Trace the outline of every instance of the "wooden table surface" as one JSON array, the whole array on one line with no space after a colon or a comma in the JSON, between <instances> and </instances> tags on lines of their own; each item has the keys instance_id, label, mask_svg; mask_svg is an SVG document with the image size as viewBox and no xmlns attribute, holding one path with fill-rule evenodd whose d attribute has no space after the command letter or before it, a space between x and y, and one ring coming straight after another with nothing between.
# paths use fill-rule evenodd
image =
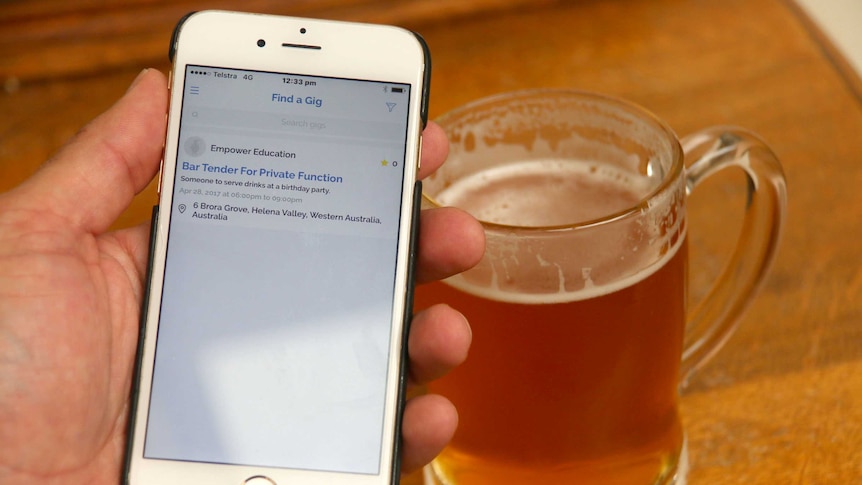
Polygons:
<instances>
[{"instance_id":1,"label":"wooden table surface","mask_svg":"<svg viewBox=\"0 0 862 485\"><path fill-rule=\"evenodd\" d=\"M186 11L217 7L308 16L395 23L421 32L431 46L434 62L431 104L432 117L478 97L520 88L569 87L605 92L638 102L668 121L681 135L713 124L737 124L763 135L782 159L789 185L789 217L776 264L733 338L682 395L682 406L692 457L691 484L862 484L862 262L859 239L862 234L862 81L789 0L577 0L568 2L513 0L365 0L208 2L192 0L44 0L0 2L0 192L24 179L82 125L110 105L144 66L168 70L167 45L174 22ZM691 201L692 293L696 299L719 269L738 225L742 194L738 179L729 174L695 193ZM117 225L123 226L146 221L156 196L152 185L127 211ZM420 483L416 474L405 481Z\"/></svg>"}]
</instances>

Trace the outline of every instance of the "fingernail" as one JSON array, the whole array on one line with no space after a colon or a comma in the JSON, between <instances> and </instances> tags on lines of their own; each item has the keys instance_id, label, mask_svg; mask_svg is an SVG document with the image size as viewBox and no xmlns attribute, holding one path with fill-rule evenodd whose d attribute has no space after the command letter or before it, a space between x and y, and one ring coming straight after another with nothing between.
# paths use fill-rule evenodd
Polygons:
<instances>
[{"instance_id":1,"label":"fingernail","mask_svg":"<svg viewBox=\"0 0 862 485\"><path fill-rule=\"evenodd\" d=\"M463 313L459 312L459 314L460 314L464 324L470 336L471 341L472 341L473 335L472 328L469 322L469 321Z\"/></svg>"},{"instance_id":2,"label":"fingernail","mask_svg":"<svg viewBox=\"0 0 862 485\"><path fill-rule=\"evenodd\" d=\"M149 69L150 68L145 68L140 72L127 89L126 93L127 92L131 91L140 81L148 71Z\"/></svg>"}]
</instances>

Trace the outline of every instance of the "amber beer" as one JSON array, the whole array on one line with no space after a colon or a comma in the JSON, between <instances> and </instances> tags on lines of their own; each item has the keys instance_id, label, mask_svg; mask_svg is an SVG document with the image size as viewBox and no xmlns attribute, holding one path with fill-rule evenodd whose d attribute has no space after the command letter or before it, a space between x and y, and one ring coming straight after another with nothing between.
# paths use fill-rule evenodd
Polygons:
<instances>
[{"instance_id":1,"label":"amber beer","mask_svg":"<svg viewBox=\"0 0 862 485\"><path fill-rule=\"evenodd\" d=\"M430 387L454 400L461 416L452 444L424 470L428 485L530 484L597 485L686 485L687 451L677 405L677 391L727 340L773 259L786 210L786 186L780 163L768 146L753 133L730 127L710 127L679 139L665 123L639 106L599 94L572 90L541 89L504 93L474 101L437 118L450 140L449 160L423 182L427 207L459 206L483 221L486 253L477 266L446 281L417 289L417 309L442 301L464 312L473 326L473 346L465 364ZM744 172L746 205L742 230L725 269L690 313L686 311L687 235L686 195L725 167Z\"/></svg>"},{"instance_id":2,"label":"amber beer","mask_svg":"<svg viewBox=\"0 0 862 485\"><path fill-rule=\"evenodd\" d=\"M419 288L415 302L418 309L443 301L463 312L473 328L473 343L466 363L431 386L431 391L447 396L456 404L460 417L459 428L451 444L432 465L439 481L453 485L552 484L591 485L648 485L665 482L675 470L684 438L677 410L677 387L684 332L687 253L682 216L676 220L678 236L670 238L666 228L656 228L652 238L617 235L567 249L586 258L593 253L631 268L618 268L619 280L603 280L597 269L584 274L584 283L559 282L560 291L531 290L497 275L486 284L474 284L469 274ZM484 221L515 226L553 226L582 222L631 207L644 197L645 187L621 173L595 164L544 160L492 169L455 182L434 196L440 204L463 207ZM512 260L538 259L545 266L565 264L523 246ZM620 254L607 258L608 250L615 251L618 243ZM625 246L628 240L638 241L638 246Z\"/></svg>"}]
</instances>

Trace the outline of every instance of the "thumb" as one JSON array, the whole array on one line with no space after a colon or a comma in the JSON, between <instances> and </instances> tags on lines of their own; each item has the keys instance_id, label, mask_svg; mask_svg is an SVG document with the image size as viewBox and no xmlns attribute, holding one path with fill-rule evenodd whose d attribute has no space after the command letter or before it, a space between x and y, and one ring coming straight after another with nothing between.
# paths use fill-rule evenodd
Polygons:
<instances>
[{"instance_id":1,"label":"thumb","mask_svg":"<svg viewBox=\"0 0 862 485\"><path fill-rule=\"evenodd\" d=\"M146 187L157 171L162 152L167 106L167 80L158 70L148 69L139 74L124 96L107 111L88 124L33 176L14 191L15 202L20 207L36 211L48 211L66 219L74 226L93 233L104 232L128 206L135 195Z\"/></svg>"}]
</instances>

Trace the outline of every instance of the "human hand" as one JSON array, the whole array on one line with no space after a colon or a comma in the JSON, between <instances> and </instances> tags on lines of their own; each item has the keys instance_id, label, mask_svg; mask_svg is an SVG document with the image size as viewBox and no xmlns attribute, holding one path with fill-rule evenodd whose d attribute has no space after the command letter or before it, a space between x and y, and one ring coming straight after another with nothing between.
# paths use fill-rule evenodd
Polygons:
<instances>
[{"instance_id":1,"label":"human hand","mask_svg":"<svg viewBox=\"0 0 862 485\"><path fill-rule=\"evenodd\" d=\"M148 252L148 224L107 233L109 227L157 172L162 150L167 106L166 79L158 72L150 69L139 76L122 99L84 129L30 179L0 197L0 483L119 484L126 437L130 389ZM439 209L422 213L417 277L421 283L462 271L478 261L483 249L482 228L469 216L455 209ZM470 342L470 330L462 315L447 306L435 306L415 315L409 340L411 379L414 384L437 378L464 359ZM458 420L453 406L441 396L427 395L411 399L406 406L403 424L403 470L414 470L435 456L451 437ZM430 123L424 134L421 177L428 175L444 161L447 143L441 129Z\"/></svg>"}]
</instances>

